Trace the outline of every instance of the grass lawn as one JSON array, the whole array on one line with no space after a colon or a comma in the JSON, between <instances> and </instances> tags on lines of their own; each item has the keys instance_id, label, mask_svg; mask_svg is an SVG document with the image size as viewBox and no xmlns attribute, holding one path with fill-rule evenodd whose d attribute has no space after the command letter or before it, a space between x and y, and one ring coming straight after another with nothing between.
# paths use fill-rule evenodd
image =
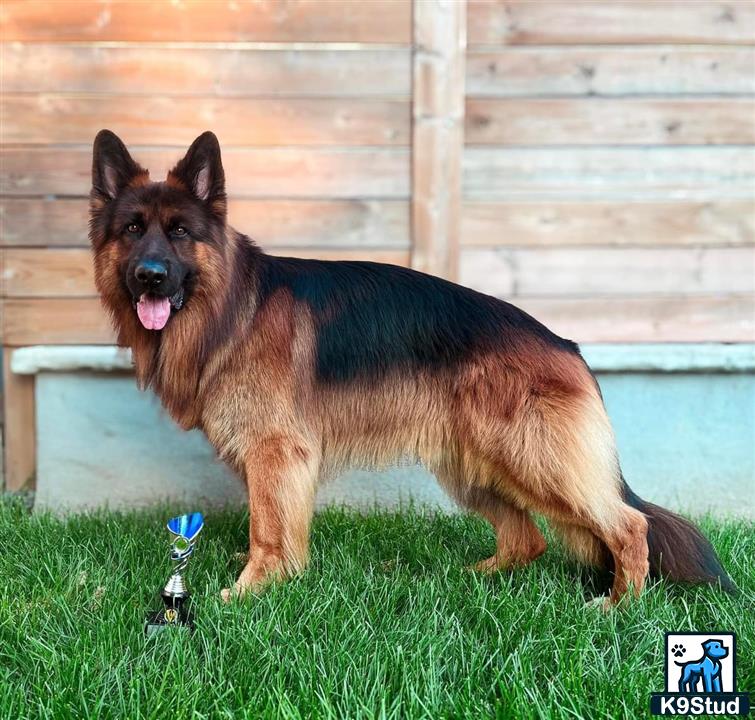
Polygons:
<instances>
[{"instance_id":1,"label":"grass lawn","mask_svg":"<svg viewBox=\"0 0 755 720\"><path fill-rule=\"evenodd\" d=\"M102 513L62 520L29 513L18 500L0 500L0 718L165 718L244 717L327 718L646 717L650 691L663 691L663 631L735 630L738 634L738 689L755 691L755 572L755 534L752 522L703 523L742 594L734 599L712 590L655 585L627 609L606 615L584 605L585 590L578 568L556 547L527 569L482 578L461 568L493 552L491 529L473 517L383 513L364 515L333 510L319 514L314 525L312 565L302 577L244 601L223 605L218 592L233 581L243 561L236 554L247 547L246 516L237 511L210 512L187 577L194 591L197 630L165 633L147 640L142 629L145 612L158 606L157 591L168 577L166 510L124 514Z\"/></svg>"}]
</instances>

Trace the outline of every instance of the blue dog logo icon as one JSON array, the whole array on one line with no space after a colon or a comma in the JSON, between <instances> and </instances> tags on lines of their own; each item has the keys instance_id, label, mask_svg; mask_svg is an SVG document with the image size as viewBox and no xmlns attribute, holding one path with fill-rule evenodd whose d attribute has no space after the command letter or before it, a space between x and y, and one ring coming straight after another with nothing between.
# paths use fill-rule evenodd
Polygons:
<instances>
[{"instance_id":1,"label":"blue dog logo icon","mask_svg":"<svg viewBox=\"0 0 755 720\"><path fill-rule=\"evenodd\" d=\"M696 661L683 662L674 661L676 665L682 667L682 671L678 686L679 693L693 693L701 691L708 693L718 693L722 692L721 681L722 666L720 661L729 655L729 649L719 640L709 639L702 643L703 657ZM702 687L698 686L702 680Z\"/></svg>"},{"instance_id":2,"label":"blue dog logo icon","mask_svg":"<svg viewBox=\"0 0 755 720\"><path fill-rule=\"evenodd\" d=\"M732 632L711 631L706 633L686 632L666 632L665 637L665 692L651 692L650 709L652 715L665 716L709 715L747 716L749 712L749 693L736 691L736 635Z\"/></svg>"}]
</instances>

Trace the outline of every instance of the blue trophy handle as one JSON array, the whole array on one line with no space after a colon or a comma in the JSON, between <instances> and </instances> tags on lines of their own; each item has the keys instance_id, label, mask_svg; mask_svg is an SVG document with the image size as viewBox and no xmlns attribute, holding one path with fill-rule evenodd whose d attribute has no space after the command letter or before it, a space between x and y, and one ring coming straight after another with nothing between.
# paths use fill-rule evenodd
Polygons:
<instances>
[{"instance_id":1,"label":"blue trophy handle","mask_svg":"<svg viewBox=\"0 0 755 720\"><path fill-rule=\"evenodd\" d=\"M174 535L185 538L189 543L193 543L196 538L204 526L204 518L200 511L171 518L167 524L167 529Z\"/></svg>"}]
</instances>

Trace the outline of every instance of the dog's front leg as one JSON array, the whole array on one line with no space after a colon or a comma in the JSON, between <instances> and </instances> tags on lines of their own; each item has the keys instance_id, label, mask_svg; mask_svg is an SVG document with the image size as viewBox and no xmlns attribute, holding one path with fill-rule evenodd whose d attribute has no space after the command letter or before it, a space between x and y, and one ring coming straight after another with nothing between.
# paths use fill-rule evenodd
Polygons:
<instances>
[{"instance_id":1,"label":"dog's front leg","mask_svg":"<svg viewBox=\"0 0 755 720\"><path fill-rule=\"evenodd\" d=\"M715 674L716 670L715 666L709 668L704 666L703 667L703 672L702 676L703 678L704 692L709 693L714 692L715 682Z\"/></svg>"},{"instance_id":2,"label":"dog's front leg","mask_svg":"<svg viewBox=\"0 0 755 720\"><path fill-rule=\"evenodd\" d=\"M233 589L224 589L221 596L227 601L233 596L256 591L272 580L289 577L305 569L309 555L309 535L319 464L319 452L313 442L307 442L301 437L284 433L269 434L252 443L245 455L243 466L248 492L250 519L250 547L248 561Z\"/></svg>"}]
</instances>

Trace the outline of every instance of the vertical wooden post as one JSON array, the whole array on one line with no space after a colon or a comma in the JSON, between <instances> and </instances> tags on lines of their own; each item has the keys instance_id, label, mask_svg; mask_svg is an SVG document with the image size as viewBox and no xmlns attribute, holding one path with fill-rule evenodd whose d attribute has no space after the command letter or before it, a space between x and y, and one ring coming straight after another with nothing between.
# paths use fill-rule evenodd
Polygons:
<instances>
[{"instance_id":1,"label":"vertical wooden post","mask_svg":"<svg viewBox=\"0 0 755 720\"><path fill-rule=\"evenodd\" d=\"M4 456L5 490L16 491L30 486L34 479L36 459L34 390L35 376L13 374L10 367L13 348L4 346L3 351Z\"/></svg>"},{"instance_id":2,"label":"vertical wooden post","mask_svg":"<svg viewBox=\"0 0 755 720\"><path fill-rule=\"evenodd\" d=\"M465 65L466 37L466 0L413 0L413 121L412 144L412 268L452 279L457 277L458 269L461 199L461 167L464 139Z\"/></svg>"}]
</instances>

